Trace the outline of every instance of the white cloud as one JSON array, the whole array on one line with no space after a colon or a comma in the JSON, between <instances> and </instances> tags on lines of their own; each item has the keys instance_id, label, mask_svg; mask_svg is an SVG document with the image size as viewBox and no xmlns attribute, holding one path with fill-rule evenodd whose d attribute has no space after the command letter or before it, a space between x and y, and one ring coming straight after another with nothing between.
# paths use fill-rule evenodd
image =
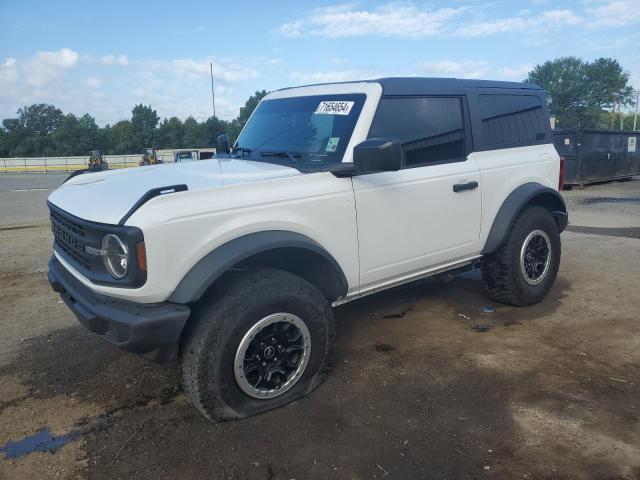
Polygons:
<instances>
[{"instance_id":1,"label":"white cloud","mask_svg":"<svg viewBox=\"0 0 640 480\"><path fill-rule=\"evenodd\" d=\"M85 83L89 88L94 89L98 89L102 84L102 80L94 76L90 76L85 79Z\"/></svg>"},{"instance_id":2,"label":"white cloud","mask_svg":"<svg viewBox=\"0 0 640 480\"><path fill-rule=\"evenodd\" d=\"M599 6L593 6L586 9L591 19L589 25L593 27L621 27L640 23L640 7L637 0L610 0Z\"/></svg>"},{"instance_id":3,"label":"white cloud","mask_svg":"<svg viewBox=\"0 0 640 480\"><path fill-rule=\"evenodd\" d=\"M104 56L100 58L101 63L108 65L114 65L127 66L130 62L127 56L123 54L117 55L113 54L109 54Z\"/></svg>"},{"instance_id":4,"label":"white cloud","mask_svg":"<svg viewBox=\"0 0 640 480\"><path fill-rule=\"evenodd\" d=\"M26 83L34 87L40 87L55 80L62 78L68 70L72 69L76 65L79 56L78 53L68 48L63 48L55 52L47 51L42 51L38 52L25 63L24 67Z\"/></svg>"},{"instance_id":5,"label":"white cloud","mask_svg":"<svg viewBox=\"0 0 640 480\"><path fill-rule=\"evenodd\" d=\"M570 10L562 9L564 10L556 10L544 11L540 19L541 22L555 22L556 24L569 25L575 25L580 24L582 20L580 17Z\"/></svg>"},{"instance_id":6,"label":"white cloud","mask_svg":"<svg viewBox=\"0 0 640 480\"><path fill-rule=\"evenodd\" d=\"M528 22L526 19L519 17L511 17L513 18L508 18L491 21L476 22L467 24L457 29L455 33L458 35L471 37L492 35L511 31L527 29Z\"/></svg>"},{"instance_id":7,"label":"white cloud","mask_svg":"<svg viewBox=\"0 0 640 480\"><path fill-rule=\"evenodd\" d=\"M295 21L284 23L276 30L283 35L289 37L298 37L302 36L302 31L304 24L303 20L295 20Z\"/></svg>"},{"instance_id":8,"label":"white cloud","mask_svg":"<svg viewBox=\"0 0 640 480\"><path fill-rule=\"evenodd\" d=\"M477 37L517 31L522 31L530 34L543 32L555 28L568 25L571 26L579 24L583 19L570 10L563 10L550 10L541 12L539 15L532 15L528 12L524 15L499 19L490 21L483 21L477 20L466 24L456 29L454 34L466 37Z\"/></svg>"},{"instance_id":9,"label":"white cloud","mask_svg":"<svg viewBox=\"0 0 640 480\"><path fill-rule=\"evenodd\" d=\"M341 82L359 80L364 80L374 78L378 78L384 75L366 70L350 69L352 70L332 71L304 72L295 71L290 74L290 78L295 82L299 84L311 84L324 83Z\"/></svg>"},{"instance_id":10,"label":"white cloud","mask_svg":"<svg viewBox=\"0 0 640 480\"><path fill-rule=\"evenodd\" d=\"M201 59L183 58L174 60L167 62L157 62L154 64L155 68L166 69L168 73L172 73L178 76L189 76L190 78L203 77L209 77L211 73L210 68L212 68L214 80L230 83L234 83L256 77L258 72L253 68L237 62L231 61L225 61L210 59Z\"/></svg>"},{"instance_id":11,"label":"white cloud","mask_svg":"<svg viewBox=\"0 0 640 480\"><path fill-rule=\"evenodd\" d=\"M306 35L317 35L330 38L365 36L398 37L403 38L421 38L435 36L454 36L473 37L486 36L515 31L542 32L568 25L576 25L582 22L582 17L568 9L547 10L536 13L529 9L520 10L517 15L508 17L485 19L482 8L471 5L454 8L449 7L436 9L419 6L412 2L404 3L390 2L374 8L357 8L352 4L341 4L312 10L309 15L281 25L277 30L282 36L299 37ZM618 0L616 3L630 2L634 0Z\"/></svg>"},{"instance_id":12,"label":"white cloud","mask_svg":"<svg viewBox=\"0 0 640 480\"><path fill-rule=\"evenodd\" d=\"M422 75L440 77L444 76L446 77L450 76L460 78L481 78L486 77L490 70L490 64L486 61L478 61L472 60L459 62L450 60L443 60L439 61L432 61L420 62L415 66L418 73Z\"/></svg>"},{"instance_id":13,"label":"white cloud","mask_svg":"<svg viewBox=\"0 0 640 480\"><path fill-rule=\"evenodd\" d=\"M339 38L372 35L390 37L390 36L416 38L428 37L443 33L448 22L459 17L465 9L465 7L432 9L418 7L413 4L387 3L371 10L357 9L351 4L338 5L316 9L307 17L283 24L279 27L279 32L286 36L299 37L306 33L332 38Z\"/></svg>"},{"instance_id":14,"label":"white cloud","mask_svg":"<svg viewBox=\"0 0 640 480\"><path fill-rule=\"evenodd\" d=\"M14 84L18 79L18 70L16 67L16 63L17 63L15 58L9 57L0 65L0 92L3 88L8 89L10 84Z\"/></svg>"},{"instance_id":15,"label":"white cloud","mask_svg":"<svg viewBox=\"0 0 640 480\"><path fill-rule=\"evenodd\" d=\"M143 59L131 61L124 55L106 55L102 57L95 57L89 54L80 54L67 48L52 52L41 51L31 56L0 58L0 119L12 116L20 106L36 103L52 103L66 112L80 115L88 112L96 117L99 124L111 123L130 116L132 106L139 103L151 104L161 116L177 116L181 118L191 115L200 120L211 117L211 94L209 76L209 61L213 62L216 96L216 112L220 118L231 119L238 115L239 106L245 99L244 94L236 100L236 87L247 80L258 76L257 67L268 65L277 65L281 60L268 57L258 57L245 59L225 58L185 58L162 60ZM128 65L127 75L122 75L119 68Z\"/></svg>"},{"instance_id":16,"label":"white cloud","mask_svg":"<svg viewBox=\"0 0 640 480\"><path fill-rule=\"evenodd\" d=\"M526 78L529 72L533 71L534 65L532 64L523 64L523 65L511 67L508 66L499 68L498 71L498 80L513 80L520 81Z\"/></svg>"}]
</instances>

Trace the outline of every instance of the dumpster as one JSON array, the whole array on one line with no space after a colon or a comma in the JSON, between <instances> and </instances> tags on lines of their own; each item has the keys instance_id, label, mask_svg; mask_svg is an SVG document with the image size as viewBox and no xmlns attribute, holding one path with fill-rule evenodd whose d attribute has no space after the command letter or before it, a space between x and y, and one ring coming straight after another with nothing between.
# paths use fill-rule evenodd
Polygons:
<instances>
[{"instance_id":1,"label":"dumpster","mask_svg":"<svg viewBox=\"0 0 640 480\"><path fill-rule=\"evenodd\" d=\"M554 147L565 160L564 184L569 185L578 185L582 186L589 183L626 178L640 174L640 131L603 130L593 129L561 129L552 131Z\"/></svg>"}]
</instances>

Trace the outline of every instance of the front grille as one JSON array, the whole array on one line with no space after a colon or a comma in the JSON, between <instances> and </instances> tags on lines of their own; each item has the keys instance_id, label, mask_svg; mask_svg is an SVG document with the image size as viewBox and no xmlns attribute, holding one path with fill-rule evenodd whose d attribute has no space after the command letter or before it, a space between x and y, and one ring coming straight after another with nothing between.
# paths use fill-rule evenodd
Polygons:
<instances>
[{"instance_id":1,"label":"front grille","mask_svg":"<svg viewBox=\"0 0 640 480\"><path fill-rule=\"evenodd\" d=\"M50 216L55 244L75 265L90 271L92 270L91 259L86 251L86 232L85 228L70 217L59 211L50 210Z\"/></svg>"}]
</instances>

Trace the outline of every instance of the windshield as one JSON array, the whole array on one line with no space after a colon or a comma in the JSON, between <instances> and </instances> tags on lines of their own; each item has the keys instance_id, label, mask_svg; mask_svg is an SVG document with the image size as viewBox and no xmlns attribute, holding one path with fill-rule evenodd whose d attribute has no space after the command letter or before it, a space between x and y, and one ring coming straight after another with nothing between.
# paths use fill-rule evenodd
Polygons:
<instances>
[{"instance_id":1,"label":"windshield","mask_svg":"<svg viewBox=\"0 0 640 480\"><path fill-rule=\"evenodd\" d=\"M270 163L291 164L300 170L321 170L341 162L345 151L366 98L366 94L336 94L285 98L263 101L258 106L236 142L232 152L232 156Z\"/></svg>"}]
</instances>

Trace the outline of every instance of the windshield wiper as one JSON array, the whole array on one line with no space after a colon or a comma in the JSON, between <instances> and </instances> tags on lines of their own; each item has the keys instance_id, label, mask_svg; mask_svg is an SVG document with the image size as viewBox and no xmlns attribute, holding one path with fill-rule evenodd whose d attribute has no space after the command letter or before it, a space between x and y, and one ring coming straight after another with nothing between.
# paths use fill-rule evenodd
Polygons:
<instances>
[{"instance_id":1,"label":"windshield wiper","mask_svg":"<svg viewBox=\"0 0 640 480\"><path fill-rule=\"evenodd\" d=\"M302 156L299 152L277 151L261 151L259 155L266 157L272 156L273 157L287 157L293 162L297 163Z\"/></svg>"}]
</instances>

